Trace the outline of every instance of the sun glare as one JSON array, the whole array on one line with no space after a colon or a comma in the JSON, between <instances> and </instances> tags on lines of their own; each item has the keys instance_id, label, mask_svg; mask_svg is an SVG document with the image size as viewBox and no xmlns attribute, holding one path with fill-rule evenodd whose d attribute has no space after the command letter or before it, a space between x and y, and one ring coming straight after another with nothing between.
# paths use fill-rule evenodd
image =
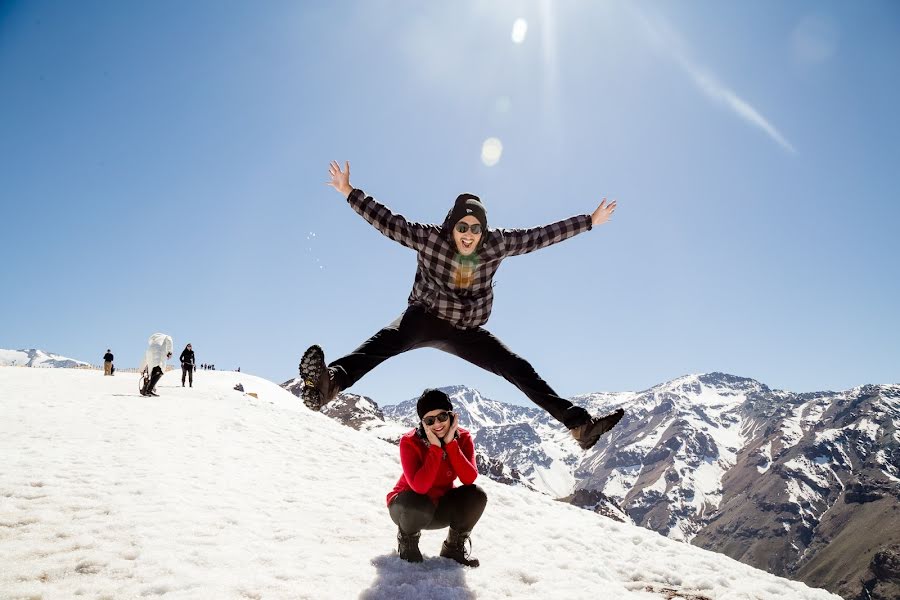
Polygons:
<instances>
[{"instance_id":1,"label":"sun glare","mask_svg":"<svg viewBox=\"0 0 900 600\"><path fill-rule=\"evenodd\" d=\"M502 144L499 139L491 137L485 140L483 143L481 155L482 162L487 166L493 166L498 163L502 154Z\"/></svg>"},{"instance_id":2,"label":"sun glare","mask_svg":"<svg viewBox=\"0 0 900 600\"><path fill-rule=\"evenodd\" d=\"M513 25L511 37L513 42L517 44L520 44L524 42L527 32L528 26L527 21L523 18L517 18Z\"/></svg>"}]
</instances>

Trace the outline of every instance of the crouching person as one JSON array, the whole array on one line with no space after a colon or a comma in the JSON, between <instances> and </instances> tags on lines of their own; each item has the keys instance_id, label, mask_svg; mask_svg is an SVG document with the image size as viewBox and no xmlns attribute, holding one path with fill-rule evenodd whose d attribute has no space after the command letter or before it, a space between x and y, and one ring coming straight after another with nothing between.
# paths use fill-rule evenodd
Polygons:
<instances>
[{"instance_id":1,"label":"crouching person","mask_svg":"<svg viewBox=\"0 0 900 600\"><path fill-rule=\"evenodd\" d=\"M487 500L484 490L473 483L478 475L472 438L467 431L458 427L458 417L453 411L449 397L443 391L431 389L424 392L417 403L417 412L420 419L419 426L402 437L399 446L403 472L394 488L386 497L391 518L398 527L399 557L411 562L421 562L423 558L418 546L421 530L449 528L447 538L443 543L440 555L470 567L479 567L479 561L469 555L466 546L472 531L483 513ZM463 485L454 488L457 477Z\"/></svg>"}]
</instances>

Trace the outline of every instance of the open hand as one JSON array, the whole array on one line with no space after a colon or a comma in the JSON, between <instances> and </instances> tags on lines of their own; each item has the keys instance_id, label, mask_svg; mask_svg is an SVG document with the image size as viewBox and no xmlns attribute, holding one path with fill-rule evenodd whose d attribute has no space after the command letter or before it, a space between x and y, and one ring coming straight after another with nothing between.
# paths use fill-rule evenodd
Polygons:
<instances>
[{"instance_id":1,"label":"open hand","mask_svg":"<svg viewBox=\"0 0 900 600\"><path fill-rule=\"evenodd\" d=\"M423 425L429 444L440 447L440 440L432 430L430 426Z\"/></svg>"},{"instance_id":2,"label":"open hand","mask_svg":"<svg viewBox=\"0 0 900 600\"><path fill-rule=\"evenodd\" d=\"M350 168L349 161L345 161L345 166L346 172L342 171L339 164L335 161L331 161L329 167L330 181L325 183L334 188L344 196L348 197L353 188L350 184Z\"/></svg>"},{"instance_id":3,"label":"open hand","mask_svg":"<svg viewBox=\"0 0 900 600\"><path fill-rule=\"evenodd\" d=\"M602 225L610 219L616 208L617 201L615 200L607 204L607 200L605 197L601 203L591 216L593 226Z\"/></svg>"},{"instance_id":4,"label":"open hand","mask_svg":"<svg viewBox=\"0 0 900 600\"><path fill-rule=\"evenodd\" d=\"M458 430L458 415L455 413L451 413L452 415L451 424L443 439L444 443L446 444L452 441L455 437Z\"/></svg>"}]
</instances>

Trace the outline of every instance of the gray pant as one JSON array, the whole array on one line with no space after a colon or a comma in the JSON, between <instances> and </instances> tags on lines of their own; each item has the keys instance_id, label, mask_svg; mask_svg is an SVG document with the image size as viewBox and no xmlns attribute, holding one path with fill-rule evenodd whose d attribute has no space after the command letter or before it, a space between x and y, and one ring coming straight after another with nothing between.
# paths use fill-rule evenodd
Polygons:
<instances>
[{"instance_id":1,"label":"gray pant","mask_svg":"<svg viewBox=\"0 0 900 600\"><path fill-rule=\"evenodd\" d=\"M403 534L415 534L423 529L432 530L448 527L461 532L470 532L478 522L486 506L487 496L482 488L473 484L454 488L441 497L436 507L428 496L407 490L397 495L388 506L391 518Z\"/></svg>"}]
</instances>

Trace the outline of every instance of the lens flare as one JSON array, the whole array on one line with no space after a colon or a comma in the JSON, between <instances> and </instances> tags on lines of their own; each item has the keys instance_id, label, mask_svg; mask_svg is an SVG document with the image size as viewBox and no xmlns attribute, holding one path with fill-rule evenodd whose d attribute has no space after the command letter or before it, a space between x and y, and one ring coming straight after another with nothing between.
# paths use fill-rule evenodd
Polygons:
<instances>
[{"instance_id":1,"label":"lens flare","mask_svg":"<svg viewBox=\"0 0 900 600\"><path fill-rule=\"evenodd\" d=\"M502 154L502 144L498 138L488 138L483 143L481 154L481 161L487 166L495 166L499 161Z\"/></svg>"},{"instance_id":2,"label":"lens flare","mask_svg":"<svg viewBox=\"0 0 900 600\"><path fill-rule=\"evenodd\" d=\"M512 40L515 44L521 44L524 42L527 32L528 26L527 21L523 18L517 18L513 25L511 36Z\"/></svg>"}]
</instances>

